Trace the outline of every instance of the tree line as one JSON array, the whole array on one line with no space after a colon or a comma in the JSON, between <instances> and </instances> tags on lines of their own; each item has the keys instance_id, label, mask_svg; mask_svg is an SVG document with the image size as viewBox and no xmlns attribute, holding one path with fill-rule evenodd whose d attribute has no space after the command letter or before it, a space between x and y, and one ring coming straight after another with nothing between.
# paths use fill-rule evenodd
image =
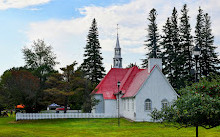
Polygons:
<instances>
[{"instance_id":1,"label":"tree line","mask_svg":"<svg viewBox=\"0 0 220 137\"><path fill-rule=\"evenodd\" d=\"M219 120L220 113L219 109L220 105L220 88L219 84L220 82L219 71L220 69L218 56L215 50L217 47L213 45L214 41L214 37L212 33L210 16L199 7L195 29L195 36L191 36L191 25L190 25L187 5L185 4L181 10L181 16L178 18L178 13L175 7L173 8L172 15L168 17L162 31L163 35L159 35L156 21L157 13L155 9L152 9L149 14L148 34L145 46L150 51L146 54L146 58L143 61L142 66L147 67L147 62L148 58L162 58L163 66L163 72L180 96L177 99L160 110L154 109L150 114L153 120L159 122L164 122L166 125L178 127L176 128L196 127L196 136L198 137L198 126L208 129L210 129L220 125L220 118ZM198 59L198 70L200 81L194 80L196 73L192 74L192 71L196 66L195 56L192 55L192 49L197 46L202 51Z\"/></svg>"},{"instance_id":2,"label":"tree line","mask_svg":"<svg viewBox=\"0 0 220 137\"><path fill-rule=\"evenodd\" d=\"M167 77L171 84L175 89L179 89L186 86L187 82L193 81L194 77L192 71L195 67L195 59L192 53L193 48L197 45L201 50L201 54L199 57L198 70L200 77L209 76L214 73L219 74L220 67L219 65L220 61L217 54L215 50L217 47L213 45L214 37L212 33L210 17L208 13L203 13L203 10L199 7L195 29L195 36L191 36L191 31L190 18L188 14L188 9L186 3L181 10L179 18L178 13L175 7L173 8L172 15L168 17L164 26L162 30L162 35L159 34L159 32L156 21L157 15L156 9L152 9L149 14L148 20L149 24L147 29L148 33L146 42L145 46L149 51L146 55L146 59L143 59L142 67L147 67L148 58L162 58L163 64L163 72Z\"/></svg>"},{"instance_id":3,"label":"tree line","mask_svg":"<svg viewBox=\"0 0 220 137\"><path fill-rule=\"evenodd\" d=\"M56 60L56 56L52 50L52 46L48 45L43 40L39 40L34 41L32 47L30 48L25 47L22 51L24 56L25 66L10 69L5 71L1 77L0 82L0 110L7 109L14 109L16 105L22 104L26 106L25 107L26 112L38 112L41 110L45 110L48 105L55 103L65 106L65 113L68 105L71 109L82 110L85 112L91 112L92 107L99 101L92 98L90 94L91 92L104 76L105 72L102 61L103 59L101 55L100 46L98 36L97 24L94 18L87 37L87 43L85 48L84 61L78 68L76 68L77 62L73 60L73 63L62 68L60 68L61 73L55 69L55 65L60 64Z\"/></svg>"}]
</instances>

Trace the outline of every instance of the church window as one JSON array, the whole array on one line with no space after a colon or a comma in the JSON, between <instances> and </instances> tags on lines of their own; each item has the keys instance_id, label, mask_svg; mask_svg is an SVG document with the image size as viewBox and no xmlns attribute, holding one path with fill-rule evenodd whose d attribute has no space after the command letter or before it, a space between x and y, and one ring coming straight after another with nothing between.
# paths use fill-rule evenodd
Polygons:
<instances>
[{"instance_id":1,"label":"church window","mask_svg":"<svg viewBox=\"0 0 220 137\"><path fill-rule=\"evenodd\" d=\"M166 108L168 106L168 102L167 99L164 99L161 101L162 105L162 109Z\"/></svg>"},{"instance_id":2,"label":"church window","mask_svg":"<svg viewBox=\"0 0 220 137\"><path fill-rule=\"evenodd\" d=\"M152 107L152 103L150 99L146 99L145 102L145 109L146 111L150 111Z\"/></svg>"}]
</instances>

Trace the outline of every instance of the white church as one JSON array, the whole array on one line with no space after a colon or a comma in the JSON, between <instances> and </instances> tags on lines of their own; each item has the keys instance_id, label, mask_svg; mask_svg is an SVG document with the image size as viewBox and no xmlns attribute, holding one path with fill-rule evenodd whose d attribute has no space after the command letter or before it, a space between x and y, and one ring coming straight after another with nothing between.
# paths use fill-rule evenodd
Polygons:
<instances>
[{"instance_id":1,"label":"white church","mask_svg":"<svg viewBox=\"0 0 220 137\"><path fill-rule=\"evenodd\" d=\"M162 59L156 58L152 58L148 60L148 69L140 69L136 66L129 68L122 68L122 64L121 49L119 43L118 33L117 38L114 56L113 61L113 67L96 87L91 94L93 95L95 99L99 100L99 103L93 108L92 113L104 113L107 115L118 115L119 111L119 116L136 121L153 121L149 115L154 108L159 109L165 107L171 103L176 100L178 95L171 85L162 72Z\"/></svg>"}]
</instances>

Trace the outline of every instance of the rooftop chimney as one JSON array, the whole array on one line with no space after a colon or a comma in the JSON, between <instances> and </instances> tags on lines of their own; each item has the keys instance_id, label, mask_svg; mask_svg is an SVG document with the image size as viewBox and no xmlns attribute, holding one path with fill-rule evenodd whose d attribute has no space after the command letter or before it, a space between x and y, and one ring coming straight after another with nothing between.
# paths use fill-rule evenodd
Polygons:
<instances>
[{"instance_id":1,"label":"rooftop chimney","mask_svg":"<svg viewBox=\"0 0 220 137\"><path fill-rule=\"evenodd\" d=\"M148 70L149 74L150 72L155 65L157 65L162 71L162 59L160 58L152 58L148 59Z\"/></svg>"}]
</instances>

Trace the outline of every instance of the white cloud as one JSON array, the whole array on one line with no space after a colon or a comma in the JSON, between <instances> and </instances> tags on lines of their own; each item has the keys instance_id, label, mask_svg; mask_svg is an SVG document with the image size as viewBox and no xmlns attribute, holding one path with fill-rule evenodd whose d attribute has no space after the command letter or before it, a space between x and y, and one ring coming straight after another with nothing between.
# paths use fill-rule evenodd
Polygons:
<instances>
[{"instance_id":1,"label":"white cloud","mask_svg":"<svg viewBox=\"0 0 220 137\"><path fill-rule=\"evenodd\" d=\"M45 4L51 1L52 0L0 0L0 10L3 10L11 8L22 8L35 5Z\"/></svg>"},{"instance_id":2,"label":"white cloud","mask_svg":"<svg viewBox=\"0 0 220 137\"><path fill-rule=\"evenodd\" d=\"M55 53L57 53L59 61L61 62L60 66L66 65L71 63L75 60L81 63L83 59L83 55L84 49L86 42L86 37L93 18L96 18L98 27L100 42L102 49L104 59L104 63L105 67L110 68L110 64L112 64L113 51L116 41L116 24L119 24L119 33L120 43L122 50L126 53L126 57L130 53L130 57L134 56L132 62L140 62L140 59L142 59L144 54L147 50L143 46L147 33L146 29L148 24L147 20L149 12L152 8L156 8L158 13L157 23L158 24L160 32L165 22L167 17L171 16L172 10L174 6L177 8L179 16L180 18L180 11L182 8L183 4L187 3L189 8L189 12L191 28L194 28L196 17L197 11L199 6L204 7L204 12L207 12L211 15L213 24L212 25L213 31L215 38L219 41L220 32L220 28L218 24L220 24L220 18L217 13L220 13L220 8L217 8L220 4L217 0L208 0L204 3L203 0L199 0L195 2L188 0L183 1L177 0L178 1L166 0L154 0L156 1L148 0L134 0L127 4L119 5L115 6L103 7L89 6L79 9L79 12L85 16L78 18L74 18L67 20L50 20L38 22L31 23L29 31L27 33L28 38L32 41L38 38L42 38L49 43L54 47ZM125 62L129 65L129 59L124 58ZM220 52L220 46L217 51ZM193 30L192 32L193 36L194 34Z\"/></svg>"},{"instance_id":3,"label":"white cloud","mask_svg":"<svg viewBox=\"0 0 220 137\"><path fill-rule=\"evenodd\" d=\"M31 9L26 9L29 10L34 11L38 11L42 9L36 8L29 8Z\"/></svg>"}]
</instances>

